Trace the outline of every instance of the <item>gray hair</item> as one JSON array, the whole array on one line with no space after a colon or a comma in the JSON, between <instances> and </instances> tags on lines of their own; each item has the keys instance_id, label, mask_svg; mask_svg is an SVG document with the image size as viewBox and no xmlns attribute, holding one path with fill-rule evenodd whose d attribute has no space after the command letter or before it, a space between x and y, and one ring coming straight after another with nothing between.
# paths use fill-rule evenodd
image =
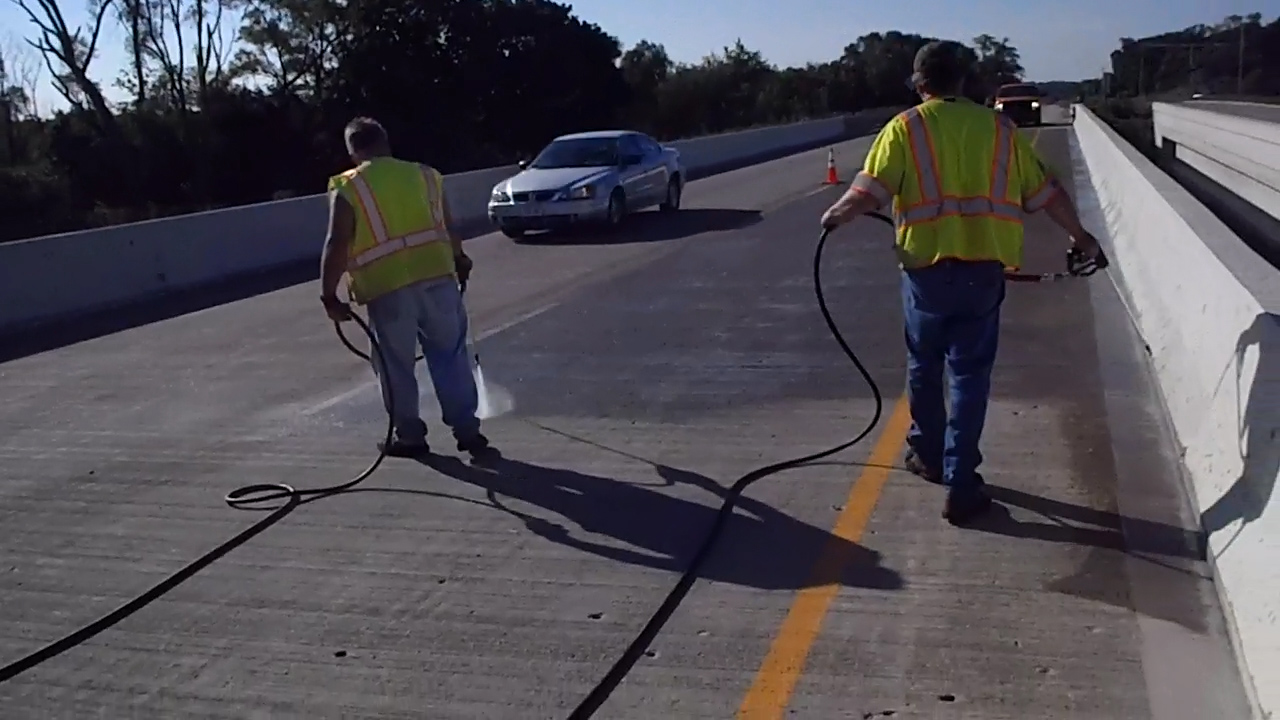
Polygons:
<instances>
[{"instance_id":1,"label":"gray hair","mask_svg":"<svg viewBox=\"0 0 1280 720\"><path fill-rule=\"evenodd\" d=\"M344 137L348 151L352 153L362 153L375 152L387 148L389 144L387 132L380 123L370 117L357 117L349 122L344 129Z\"/></svg>"}]
</instances>

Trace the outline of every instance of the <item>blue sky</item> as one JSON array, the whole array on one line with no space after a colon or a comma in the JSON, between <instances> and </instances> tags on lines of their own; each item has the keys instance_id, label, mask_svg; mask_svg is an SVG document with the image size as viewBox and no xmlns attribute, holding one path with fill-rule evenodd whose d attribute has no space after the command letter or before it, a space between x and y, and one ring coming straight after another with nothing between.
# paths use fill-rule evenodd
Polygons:
<instances>
[{"instance_id":1,"label":"blue sky","mask_svg":"<svg viewBox=\"0 0 1280 720\"><path fill-rule=\"evenodd\" d=\"M572 4L577 15L604 28L628 46L643 38L662 43L676 60L694 61L739 39L778 65L795 65L832 59L851 41L868 32L898 30L967 41L983 32L1010 39L1020 51L1030 80L1070 80L1098 76L1122 36L1142 37L1202 22L1215 22L1230 14L1262 13L1265 22L1280 16L1280 0L1003 0L872 0L646 0L636 3L619 0L578 0ZM113 100L121 95L109 84L125 64L122 33L110 26L100 42L100 53L89 74L103 83ZM8 53L32 27L11 0L0 0L0 45ZM83 0L61 0L69 24L89 23ZM42 111L60 105L54 92L46 87L41 94Z\"/></svg>"}]
</instances>

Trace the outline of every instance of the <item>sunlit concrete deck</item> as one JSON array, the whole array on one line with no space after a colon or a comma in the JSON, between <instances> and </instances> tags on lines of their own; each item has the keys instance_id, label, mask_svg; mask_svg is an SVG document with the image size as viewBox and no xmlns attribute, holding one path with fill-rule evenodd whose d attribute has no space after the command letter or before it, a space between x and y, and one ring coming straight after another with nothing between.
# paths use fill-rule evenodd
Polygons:
<instances>
[{"instance_id":1,"label":"sunlit concrete deck","mask_svg":"<svg viewBox=\"0 0 1280 720\"><path fill-rule=\"evenodd\" d=\"M563 718L592 687L674 585L733 480L756 465L825 448L859 431L873 412L869 394L827 333L813 300L809 271L819 214L840 190L821 188L826 149L694 182L679 217L643 216L620 238L585 237L517 245L494 234L467 241L476 264L470 303L486 376L515 396L516 412L486 424L507 459L493 469L473 468L454 456L429 396L423 404L442 456L428 465L393 459L358 491L305 506L124 622L0 686L4 718ZM861 219L833 238L824 275L834 312L886 395L885 421L865 444L823 464L768 478L749 490L696 588L598 716L602 718L940 718L1242 718L1245 710L1219 610L1179 489L1176 454L1164 431L1142 350L1106 278L1010 288L983 468L1001 507L971 529L953 528L940 518L942 491L899 469L905 428L899 287L887 227ZM384 421L369 371L337 344L310 283L0 363L1 663L8 662L101 616L259 518L223 505L225 492L251 482L330 485L367 464ZM1043 217L1028 228L1028 269L1058 270L1066 240ZM1065 127L1029 130L1051 164L1069 170ZM868 144L862 139L836 148L843 178L851 176Z\"/></svg>"}]
</instances>

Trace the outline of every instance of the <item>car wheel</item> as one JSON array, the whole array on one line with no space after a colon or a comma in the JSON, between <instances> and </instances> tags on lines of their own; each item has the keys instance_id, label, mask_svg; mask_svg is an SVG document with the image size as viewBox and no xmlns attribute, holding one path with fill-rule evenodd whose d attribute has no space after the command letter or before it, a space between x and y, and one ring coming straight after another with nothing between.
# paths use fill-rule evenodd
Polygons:
<instances>
[{"instance_id":1,"label":"car wheel","mask_svg":"<svg viewBox=\"0 0 1280 720\"><path fill-rule=\"evenodd\" d=\"M519 239L525 236L525 230L512 228L507 226L502 226L500 229L501 233L507 237L513 239Z\"/></svg>"},{"instance_id":2,"label":"car wheel","mask_svg":"<svg viewBox=\"0 0 1280 720\"><path fill-rule=\"evenodd\" d=\"M660 210L668 212L678 210L680 206L682 192L682 188L680 180L678 176L673 176L669 181L667 187L666 197L660 206Z\"/></svg>"},{"instance_id":3,"label":"car wheel","mask_svg":"<svg viewBox=\"0 0 1280 720\"><path fill-rule=\"evenodd\" d=\"M619 226L626 214L626 202L625 195L621 188L615 188L610 196L607 211L607 223L610 228L615 228Z\"/></svg>"}]
</instances>

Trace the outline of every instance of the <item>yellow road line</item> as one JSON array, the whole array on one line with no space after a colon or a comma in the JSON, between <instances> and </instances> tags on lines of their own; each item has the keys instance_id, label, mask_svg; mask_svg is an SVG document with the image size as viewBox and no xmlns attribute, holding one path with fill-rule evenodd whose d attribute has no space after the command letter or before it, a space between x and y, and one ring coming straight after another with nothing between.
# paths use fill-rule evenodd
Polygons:
<instances>
[{"instance_id":1,"label":"yellow road line","mask_svg":"<svg viewBox=\"0 0 1280 720\"><path fill-rule=\"evenodd\" d=\"M870 455L868 462L855 482L831 532L834 537L827 542L814 565L807 586L798 592L737 714L739 720L781 719L803 670L808 653L817 638L830 604L840 589L842 575L850 559L851 545L859 541L867 525L899 451L904 444L910 421L908 405L905 396L897 401Z\"/></svg>"}]
</instances>

